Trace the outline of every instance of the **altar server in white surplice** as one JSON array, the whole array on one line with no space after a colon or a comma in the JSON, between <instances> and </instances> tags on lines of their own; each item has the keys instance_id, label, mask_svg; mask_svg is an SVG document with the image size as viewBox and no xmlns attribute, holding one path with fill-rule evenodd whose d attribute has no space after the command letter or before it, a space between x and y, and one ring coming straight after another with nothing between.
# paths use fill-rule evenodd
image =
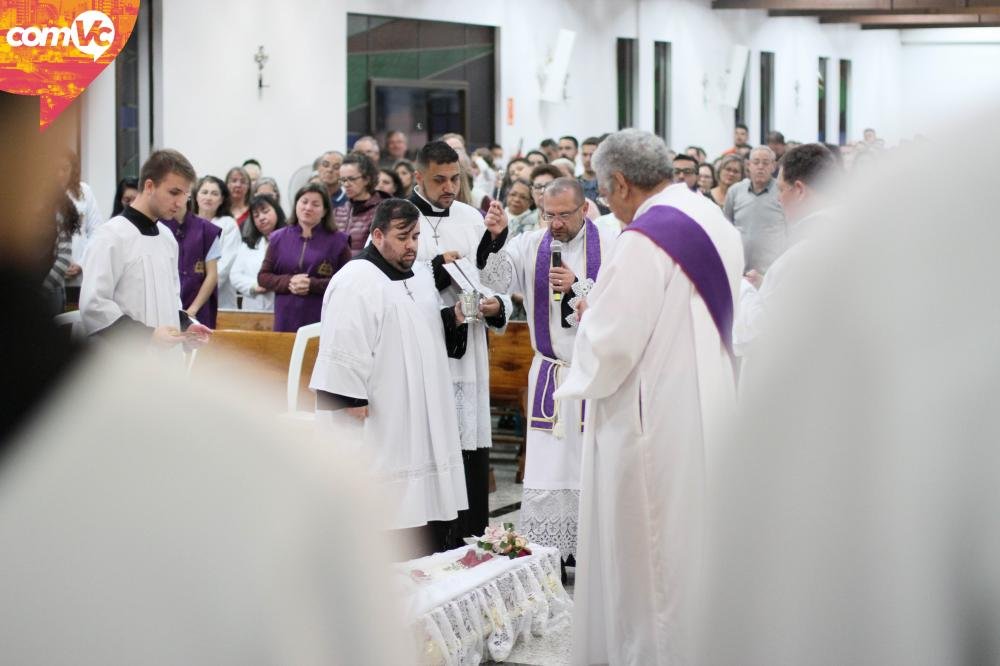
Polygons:
<instances>
[{"instance_id":1,"label":"altar server in white surplice","mask_svg":"<svg viewBox=\"0 0 1000 666\"><path fill-rule=\"evenodd\" d=\"M527 450L520 528L531 543L559 548L563 559L576 555L584 404L578 399L553 401L554 392L572 364L573 346L577 330L577 317L573 307L592 287L602 263L610 257L617 234L601 230L585 216L585 197L579 181L569 178L559 178L550 183L543 194L546 228L518 235L488 261L482 275L484 281L499 291L524 294L528 323L535 355L529 372ZM492 227L492 217L501 218L499 229L507 222L498 207L487 214L487 226Z\"/></svg>"},{"instance_id":2,"label":"altar server in white surplice","mask_svg":"<svg viewBox=\"0 0 1000 666\"><path fill-rule=\"evenodd\" d=\"M444 307L428 267L415 263L419 233L419 211L406 200L392 199L381 204L373 218L371 243L331 279L324 297L320 346L310 385L317 393L318 418L334 428L334 440L352 440L368 454L379 488L390 510L384 528L399 530L418 528L411 536L423 544L413 555L425 554L446 548L451 526L436 524L457 519L457 512L468 507L448 358L461 358L466 350L467 328L459 306Z\"/></svg>"},{"instance_id":3,"label":"altar server in white surplice","mask_svg":"<svg viewBox=\"0 0 1000 666\"><path fill-rule=\"evenodd\" d=\"M416 178L417 184L409 200L420 210L420 239L417 260L432 265L435 280L446 305L455 305L461 291L444 269L443 265L467 257L474 278L478 280L478 271L475 266L477 250L486 229L482 215L477 209L456 200L462 175L457 152L444 142L436 141L425 145L418 154ZM450 360L451 371L466 478L469 509L459 519L459 536L483 535L488 519L489 450L492 444L489 390L489 362L485 327L478 322L470 327L467 353L463 358ZM508 296L494 298L488 292L484 305L485 325L501 332L513 307Z\"/></svg>"},{"instance_id":4,"label":"altar server in white surplice","mask_svg":"<svg viewBox=\"0 0 1000 666\"><path fill-rule=\"evenodd\" d=\"M110 333L121 330L141 334L163 347L172 347L181 342L190 345L204 343L210 331L201 324L194 323L181 308L177 242L169 229L155 220L173 218L186 204L195 172L189 161L176 150L159 150L151 155L140 171L140 194L122 213L97 228L89 241L80 296L80 311L84 327L89 335Z\"/></svg>"},{"instance_id":5,"label":"altar server in white surplice","mask_svg":"<svg viewBox=\"0 0 1000 666\"><path fill-rule=\"evenodd\" d=\"M600 187L614 214L627 224L585 303L573 353L573 362L555 399L586 399L586 408L572 664L689 664L692 600L700 559L707 488L712 487L711 463L720 428L736 404L731 346L733 299L744 267L739 233L709 199L693 193L683 184L670 187L670 162L665 144L652 133L627 129L606 138L593 156Z\"/></svg>"}]
</instances>

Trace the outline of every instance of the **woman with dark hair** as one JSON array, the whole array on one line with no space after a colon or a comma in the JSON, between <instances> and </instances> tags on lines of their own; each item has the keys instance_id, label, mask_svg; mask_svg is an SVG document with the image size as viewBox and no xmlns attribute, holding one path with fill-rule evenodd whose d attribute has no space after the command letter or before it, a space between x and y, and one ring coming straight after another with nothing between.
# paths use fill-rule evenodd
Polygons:
<instances>
[{"instance_id":1,"label":"woman with dark hair","mask_svg":"<svg viewBox=\"0 0 1000 666\"><path fill-rule=\"evenodd\" d=\"M49 310L52 316L62 313L65 306L65 286L66 274L72 259L72 238L81 228L81 219L75 204L65 192L59 191L53 197L53 211L57 229L52 257L52 264L42 283L42 290L49 305Z\"/></svg>"},{"instance_id":2,"label":"woman with dark hair","mask_svg":"<svg viewBox=\"0 0 1000 666\"><path fill-rule=\"evenodd\" d=\"M287 226L272 233L268 239L268 247L257 278L258 285L266 290L274 292L274 331L295 332L302 326L320 321L324 291L332 277L351 257L347 235L335 229L330 201L325 185L311 183L299 189L294 199L292 215Z\"/></svg>"},{"instance_id":3,"label":"woman with dark hair","mask_svg":"<svg viewBox=\"0 0 1000 666\"><path fill-rule=\"evenodd\" d=\"M412 162L408 160L400 160L395 163L393 168L400 180L403 187L399 194L397 192L397 197L407 199L412 193L416 169Z\"/></svg>"},{"instance_id":4,"label":"woman with dark hair","mask_svg":"<svg viewBox=\"0 0 1000 666\"><path fill-rule=\"evenodd\" d=\"M396 172L389 168L380 168L376 190L391 197L403 197L403 185L400 178Z\"/></svg>"},{"instance_id":5,"label":"woman with dark hair","mask_svg":"<svg viewBox=\"0 0 1000 666\"><path fill-rule=\"evenodd\" d=\"M230 195L229 206L231 215L236 222L237 226L241 226L249 216L249 206L251 179L249 173L242 167L233 167L227 172L225 183Z\"/></svg>"},{"instance_id":6,"label":"woman with dark hair","mask_svg":"<svg viewBox=\"0 0 1000 666\"><path fill-rule=\"evenodd\" d=\"M348 235L351 255L357 255L364 247L369 236L371 223L377 206L388 197L377 190L379 175L378 169L368 157L359 153L351 153L344 158L340 171L340 183L349 200L346 204L335 209L334 216L336 228Z\"/></svg>"},{"instance_id":7,"label":"woman with dark hair","mask_svg":"<svg viewBox=\"0 0 1000 666\"><path fill-rule=\"evenodd\" d=\"M67 194L72 201L81 219L80 228L72 236L72 260L65 274L66 280L77 284L82 273L82 265L87 243L95 229L106 221L101 213L96 199L89 185L81 181L81 172L79 159L74 151L66 149L57 164L57 177L59 185Z\"/></svg>"},{"instance_id":8,"label":"woman with dark hair","mask_svg":"<svg viewBox=\"0 0 1000 666\"><path fill-rule=\"evenodd\" d=\"M189 210L180 209L174 219L161 219L160 222L170 229L177 241L181 304L187 314L210 328L215 328L219 306L219 269L223 232L218 226Z\"/></svg>"},{"instance_id":9,"label":"woman with dark hair","mask_svg":"<svg viewBox=\"0 0 1000 666\"><path fill-rule=\"evenodd\" d=\"M222 231L220 242L221 255L218 262L218 309L236 309L237 305L236 294L229 277L240 243L240 231L231 213L231 197L226 184L216 176L206 175L197 182L194 191L193 213L198 216L211 222Z\"/></svg>"},{"instance_id":10,"label":"woman with dark hair","mask_svg":"<svg viewBox=\"0 0 1000 666\"><path fill-rule=\"evenodd\" d=\"M242 296L241 310L262 311L274 311L274 294L258 284L257 279L269 244L268 240L273 232L286 226L285 216L276 197L269 194L258 194L251 201L251 209L250 223L245 225L243 239L231 272L231 281L238 294Z\"/></svg>"},{"instance_id":11,"label":"woman with dark hair","mask_svg":"<svg viewBox=\"0 0 1000 666\"><path fill-rule=\"evenodd\" d=\"M527 153L525 157L526 160L532 169L544 164L548 164L549 160L546 154L539 150L532 150Z\"/></svg>"},{"instance_id":12,"label":"woman with dark hair","mask_svg":"<svg viewBox=\"0 0 1000 666\"><path fill-rule=\"evenodd\" d=\"M120 180L117 186L112 211L111 218L119 215L138 195L138 182L136 178L127 177Z\"/></svg>"},{"instance_id":13,"label":"woman with dark hair","mask_svg":"<svg viewBox=\"0 0 1000 666\"><path fill-rule=\"evenodd\" d=\"M718 185L714 169L711 164L704 163L698 164L698 173L697 186L701 193L711 198L711 190Z\"/></svg>"}]
</instances>

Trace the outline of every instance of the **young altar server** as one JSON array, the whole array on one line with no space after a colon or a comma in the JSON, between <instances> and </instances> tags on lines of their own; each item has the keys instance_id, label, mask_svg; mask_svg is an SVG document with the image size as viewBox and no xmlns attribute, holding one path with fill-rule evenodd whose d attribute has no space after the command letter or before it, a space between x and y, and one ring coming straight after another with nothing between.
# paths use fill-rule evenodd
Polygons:
<instances>
[{"instance_id":1,"label":"young altar server","mask_svg":"<svg viewBox=\"0 0 1000 666\"><path fill-rule=\"evenodd\" d=\"M446 305L455 305L462 290L442 267L461 258L469 258L467 266L478 281L478 271L475 266L477 249L486 229L482 214L472 206L456 201L462 176L457 152L445 142L436 141L425 144L418 154L416 185L409 200L420 210L420 240L417 261L432 263L436 283ZM468 352L463 358L450 361L451 372L465 472L469 510L459 518L459 536L483 535L488 520L489 450L492 444L489 392L489 365L485 327L476 323L469 331ZM485 325L502 332L512 308L509 296L488 297L483 303Z\"/></svg>"},{"instance_id":2,"label":"young altar server","mask_svg":"<svg viewBox=\"0 0 1000 666\"><path fill-rule=\"evenodd\" d=\"M170 348L180 342L195 344L205 341L211 330L201 324L192 324L187 314L181 310L177 242L166 226L154 220L175 217L186 205L195 173L189 161L179 152L167 149L154 152L140 170L140 194L122 213L96 229L88 246L81 289L80 307L83 324L88 334L103 334L109 331L126 330L151 336L152 342Z\"/></svg>"},{"instance_id":3,"label":"young altar server","mask_svg":"<svg viewBox=\"0 0 1000 666\"><path fill-rule=\"evenodd\" d=\"M222 230L213 223L186 210L178 211L177 218L160 220L173 234L178 246L178 266L180 282L181 304L187 314L210 328L216 328L218 305L218 264L222 253L220 239Z\"/></svg>"},{"instance_id":4,"label":"young altar server","mask_svg":"<svg viewBox=\"0 0 1000 666\"><path fill-rule=\"evenodd\" d=\"M671 186L671 165L664 141L648 132L630 129L606 137L592 157L600 188L616 217L627 224L587 298L573 352L573 364L555 395L555 400L586 399L578 559L572 664L688 664L692 588L701 560L708 473L724 422L736 405L731 339L734 297L742 275L743 257L740 235L712 201L681 184Z\"/></svg>"},{"instance_id":5,"label":"young altar server","mask_svg":"<svg viewBox=\"0 0 1000 666\"><path fill-rule=\"evenodd\" d=\"M468 508L457 420L448 359L464 356L469 330L459 305L444 306L429 267L416 263L420 213L414 205L402 199L390 199L379 205L373 218L371 242L332 278L323 298L320 346L310 385L317 393L318 418L335 429L338 441L352 440L367 453L388 511L386 529L413 530L408 536L422 542L412 557L448 548L452 526L440 524L455 520L458 511Z\"/></svg>"},{"instance_id":6,"label":"young altar server","mask_svg":"<svg viewBox=\"0 0 1000 666\"><path fill-rule=\"evenodd\" d=\"M603 261L610 256L617 234L601 230L585 216L585 198L580 182L571 178L559 178L548 185L544 193L544 213L540 214L547 227L516 236L496 255L491 255L482 274L483 281L500 292L524 294L529 328L535 355L529 372L527 450L520 528L530 542L559 548L563 559L576 555L581 469L583 402L577 399L553 401L554 392L572 364L573 347L578 325L574 305L590 291ZM498 204L492 204L486 222L492 233L506 228L506 217Z\"/></svg>"}]
</instances>

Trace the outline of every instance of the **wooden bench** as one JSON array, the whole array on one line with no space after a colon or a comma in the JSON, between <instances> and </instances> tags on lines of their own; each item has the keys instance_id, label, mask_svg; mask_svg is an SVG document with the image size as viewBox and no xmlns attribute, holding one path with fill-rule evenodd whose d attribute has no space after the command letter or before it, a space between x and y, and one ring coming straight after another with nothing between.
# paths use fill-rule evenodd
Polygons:
<instances>
[{"instance_id":1,"label":"wooden bench","mask_svg":"<svg viewBox=\"0 0 1000 666\"><path fill-rule=\"evenodd\" d=\"M491 406L495 412L508 413L512 410L519 414L524 424L527 419L528 376L534 353L531 343L529 329L526 322L510 322L504 335L489 334L490 388ZM512 443L518 445L518 470L516 478L518 483L523 478L525 455L525 437L519 436L498 435L493 438L495 443Z\"/></svg>"},{"instance_id":2,"label":"wooden bench","mask_svg":"<svg viewBox=\"0 0 1000 666\"><path fill-rule=\"evenodd\" d=\"M273 331L274 316L272 312L258 312L234 310L219 310L217 316L216 330L266 331Z\"/></svg>"},{"instance_id":3,"label":"wooden bench","mask_svg":"<svg viewBox=\"0 0 1000 666\"><path fill-rule=\"evenodd\" d=\"M295 333L264 331L216 330L212 337L211 342L200 349L192 367L192 376L195 380L204 373L218 371L227 362L235 362L257 374L269 391L273 388L276 397L275 412L284 412L289 363L295 338ZM298 407L299 411L315 411L315 396L308 388L318 351L318 338L309 341L304 358L300 381Z\"/></svg>"}]
</instances>

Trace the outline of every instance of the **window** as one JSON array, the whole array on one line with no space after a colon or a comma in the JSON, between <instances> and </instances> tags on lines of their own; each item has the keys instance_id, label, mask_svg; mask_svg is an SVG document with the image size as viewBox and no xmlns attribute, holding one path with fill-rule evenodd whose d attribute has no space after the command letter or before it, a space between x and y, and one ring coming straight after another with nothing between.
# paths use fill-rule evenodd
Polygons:
<instances>
[{"instance_id":1,"label":"window","mask_svg":"<svg viewBox=\"0 0 1000 666\"><path fill-rule=\"evenodd\" d=\"M767 134L773 130L774 76L774 54L769 52L761 52L760 57L760 144L765 144Z\"/></svg>"},{"instance_id":2,"label":"window","mask_svg":"<svg viewBox=\"0 0 1000 666\"><path fill-rule=\"evenodd\" d=\"M749 125L747 114L747 101L749 97L749 78L750 69L748 65L744 71L743 83L735 113L735 124Z\"/></svg>"},{"instance_id":3,"label":"window","mask_svg":"<svg viewBox=\"0 0 1000 666\"><path fill-rule=\"evenodd\" d=\"M849 96L851 72L851 61L842 59L839 64L840 66L840 85L839 108L839 141L840 145L847 145L849 134L848 128L849 112Z\"/></svg>"},{"instance_id":4,"label":"window","mask_svg":"<svg viewBox=\"0 0 1000 666\"><path fill-rule=\"evenodd\" d=\"M821 57L818 60L818 126L817 138L818 142L823 143L827 142L827 93L826 86L828 71L828 66L829 58Z\"/></svg>"},{"instance_id":5,"label":"window","mask_svg":"<svg viewBox=\"0 0 1000 666\"><path fill-rule=\"evenodd\" d=\"M140 160L139 119L139 57L140 29L138 22L125 46L115 60L116 110L116 176L118 180L127 177L137 178L139 174Z\"/></svg>"},{"instance_id":6,"label":"window","mask_svg":"<svg viewBox=\"0 0 1000 666\"><path fill-rule=\"evenodd\" d=\"M665 143L670 144L670 118L671 106L670 102L671 86L671 44L667 42L654 42L654 117L655 133L663 139Z\"/></svg>"},{"instance_id":7,"label":"window","mask_svg":"<svg viewBox=\"0 0 1000 666\"><path fill-rule=\"evenodd\" d=\"M372 134L381 142L388 129L398 129L409 135L411 149L419 149L427 140L439 137L441 130L462 132L471 147L493 143L495 130L495 29L489 26L355 14L347 14L347 33L347 146L362 135Z\"/></svg>"},{"instance_id":8,"label":"window","mask_svg":"<svg viewBox=\"0 0 1000 666\"><path fill-rule=\"evenodd\" d=\"M618 123L619 129L634 126L634 104L637 57L637 40L632 38L618 38L617 43L617 74L618 106Z\"/></svg>"}]
</instances>

